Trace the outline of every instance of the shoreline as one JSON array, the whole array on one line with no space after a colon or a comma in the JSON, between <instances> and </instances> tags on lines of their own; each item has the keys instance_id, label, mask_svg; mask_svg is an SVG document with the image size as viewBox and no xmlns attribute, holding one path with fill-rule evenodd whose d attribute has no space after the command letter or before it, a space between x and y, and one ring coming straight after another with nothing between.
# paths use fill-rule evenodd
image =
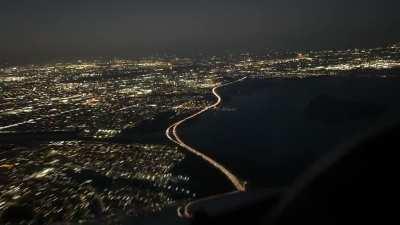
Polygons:
<instances>
[{"instance_id":1,"label":"shoreline","mask_svg":"<svg viewBox=\"0 0 400 225\"><path fill-rule=\"evenodd\" d=\"M214 159L185 143L179 135L177 131L180 126L186 122L204 113L213 108L217 107L222 103L222 99L220 95L219 95L217 91L219 88L228 86L242 81L248 77L243 77L243 78L230 82L223 84L218 85L212 89L212 93L217 98L216 102L193 114L179 121L174 123L167 128L165 132L166 137L172 142L176 144L190 152L194 155L201 158L202 160L207 162L210 165L215 168L223 174L231 183L237 191L244 191L246 190L245 186L245 182L242 181L235 175L221 164Z\"/></svg>"}]
</instances>

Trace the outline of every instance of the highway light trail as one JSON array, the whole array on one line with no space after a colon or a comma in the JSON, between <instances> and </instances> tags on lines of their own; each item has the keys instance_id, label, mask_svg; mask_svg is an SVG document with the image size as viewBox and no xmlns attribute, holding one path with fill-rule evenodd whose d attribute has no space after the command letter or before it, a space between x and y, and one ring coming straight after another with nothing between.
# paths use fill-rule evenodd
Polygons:
<instances>
[{"instance_id":1,"label":"highway light trail","mask_svg":"<svg viewBox=\"0 0 400 225\"><path fill-rule=\"evenodd\" d=\"M74 110L70 110L62 112L55 114L47 115L42 117L21 122L5 126L0 127L0 131L3 130L5 130L11 128L17 127L21 125L32 123L35 123L41 120L48 118L56 117L62 115L72 112L78 111L81 109L72 109Z\"/></svg>"},{"instance_id":2,"label":"highway light trail","mask_svg":"<svg viewBox=\"0 0 400 225\"><path fill-rule=\"evenodd\" d=\"M217 169L224 174L238 191L245 191L245 187L244 183L239 180L235 175L222 165L210 157L201 152L185 143L178 134L177 129L184 123L202 114L207 111L220 105L222 101L222 97L218 94L217 90L222 87L228 86L242 81L248 77L245 77L238 80L231 82L219 85L213 88L212 91L213 95L217 98L216 102L193 114L173 124L167 128L165 133L168 139L192 153L201 158Z\"/></svg>"}]
</instances>

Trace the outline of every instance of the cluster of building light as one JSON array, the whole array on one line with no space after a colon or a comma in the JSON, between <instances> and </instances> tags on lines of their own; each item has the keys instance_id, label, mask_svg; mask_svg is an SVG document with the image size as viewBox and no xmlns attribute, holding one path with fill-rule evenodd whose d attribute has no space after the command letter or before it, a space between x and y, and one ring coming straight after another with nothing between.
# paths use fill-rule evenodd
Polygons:
<instances>
[{"instance_id":1,"label":"cluster of building light","mask_svg":"<svg viewBox=\"0 0 400 225\"><path fill-rule=\"evenodd\" d=\"M166 114L178 116L199 110L209 105L210 89L221 82L234 80L245 76L262 78L285 77L301 77L344 74L349 71L358 70L394 70L400 67L400 48L396 45L385 48L344 50L344 51L314 51L298 53L279 53L262 56L252 56L248 54L228 57L206 57L195 61L187 58L163 58L140 60L94 60L58 63L47 65L34 65L5 68L0 68L0 131L29 138L33 135L50 135L53 131L58 139L70 139L71 132L75 134L72 141L51 142L52 137L31 145L29 149L24 147L24 143L15 143L8 145L0 145L0 171L6 174L4 182L0 184L0 214L11 205L32 199L33 209L43 219L51 222L58 218L68 221L86 220L100 214L112 220L120 208L128 215L142 214L160 210L178 200L192 198L195 194L184 185L189 181L189 177L173 173L173 167L183 160L184 156L174 147L152 143L142 144L118 144L118 137L133 129L140 129L142 123ZM110 181L111 186L105 185L100 180ZM158 128L163 135L165 126Z\"/></svg>"},{"instance_id":2,"label":"cluster of building light","mask_svg":"<svg viewBox=\"0 0 400 225\"><path fill-rule=\"evenodd\" d=\"M85 221L101 216L111 220L120 214L121 209L128 215L136 215L158 211L175 202L176 196L191 198L196 195L184 186L190 180L187 176L172 174L172 168L184 158L183 154L175 148L159 145L127 145L72 141L44 143L36 148L17 147L12 145L1 147L7 150L11 156L0 161L0 170L8 174L7 181L0 184L0 211L6 210L10 205L23 205L36 213L34 220L39 221L56 222L60 220L64 222Z\"/></svg>"}]
</instances>

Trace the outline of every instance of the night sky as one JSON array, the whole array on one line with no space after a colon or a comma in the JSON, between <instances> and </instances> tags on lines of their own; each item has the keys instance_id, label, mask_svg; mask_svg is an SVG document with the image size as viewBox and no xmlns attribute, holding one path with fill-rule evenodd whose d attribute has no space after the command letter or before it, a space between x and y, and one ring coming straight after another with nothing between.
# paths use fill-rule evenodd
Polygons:
<instances>
[{"instance_id":1,"label":"night sky","mask_svg":"<svg viewBox=\"0 0 400 225\"><path fill-rule=\"evenodd\" d=\"M122 1L114 0L101 0L81 1L71 0L66 1L48 0L0 0L0 60L31 60L42 58L62 57L119 56L127 57L146 56L158 53L165 53L182 55L211 54L222 54L248 51L260 54L268 49L287 49L292 50L361 47L377 46L400 41L400 0L266 0L262 1L214 0L205 1L175 0L139 0Z\"/></svg>"}]
</instances>

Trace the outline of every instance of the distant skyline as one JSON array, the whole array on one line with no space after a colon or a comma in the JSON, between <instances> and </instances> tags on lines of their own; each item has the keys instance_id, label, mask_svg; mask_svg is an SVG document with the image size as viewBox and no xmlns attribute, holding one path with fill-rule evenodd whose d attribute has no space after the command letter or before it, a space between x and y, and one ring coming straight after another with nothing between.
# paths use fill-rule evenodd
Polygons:
<instances>
[{"instance_id":1,"label":"distant skyline","mask_svg":"<svg viewBox=\"0 0 400 225\"><path fill-rule=\"evenodd\" d=\"M400 42L399 17L400 0L337 0L333 1L323 0L268 0L262 1L214 0L205 1L173 0L165 1L145 0L117 1L94 0L82 1L72 0L66 1L44 0L6 0L0 3L0 63L5 60L16 62L22 62L64 57L97 57L101 56L132 57L147 56L162 53L182 55L219 54L246 52L262 53L269 49L284 49L291 50L372 47Z\"/></svg>"}]
</instances>

